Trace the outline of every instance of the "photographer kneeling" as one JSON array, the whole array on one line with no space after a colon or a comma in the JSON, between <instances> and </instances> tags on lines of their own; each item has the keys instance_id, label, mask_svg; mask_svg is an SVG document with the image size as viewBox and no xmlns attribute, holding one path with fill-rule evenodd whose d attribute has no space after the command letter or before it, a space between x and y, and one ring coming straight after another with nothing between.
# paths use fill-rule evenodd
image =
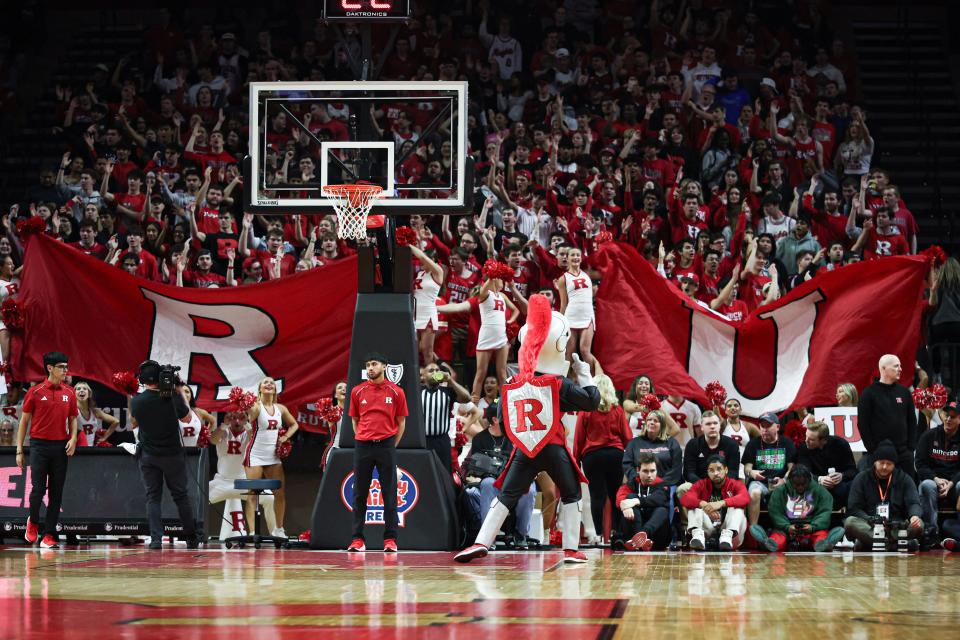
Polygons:
<instances>
[{"instance_id":1,"label":"photographer kneeling","mask_svg":"<svg viewBox=\"0 0 960 640\"><path fill-rule=\"evenodd\" d=\"M139 379L145 389L130 400L129 411L133 427L138 429L138 445L137 456L146 493L146 505L151 537L149 549L160 549L162 545L163 529L161 513L162 488L165 481L178 510L188 548L197 548L199 543L193 511L187 490L187 468L181 439L179 421L191 412L180 393L175 391L175 387L181 386L175 375L176 367L164 367L149 359L140 365Z\"/></svg>"}]
</instances>

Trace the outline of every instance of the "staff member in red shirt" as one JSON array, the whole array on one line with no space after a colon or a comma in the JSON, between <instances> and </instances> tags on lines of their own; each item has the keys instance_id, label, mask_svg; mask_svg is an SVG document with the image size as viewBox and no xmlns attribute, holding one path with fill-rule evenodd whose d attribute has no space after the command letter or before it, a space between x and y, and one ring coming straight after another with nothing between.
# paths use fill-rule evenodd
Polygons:
<instances>
[{"instance_id":1,"label":"staff member in red shirt","mask_svg":"<svg viewBox=\"0 0 960 640\"><path fill-rule=\"evenodd\" d=\"M28 422L30 426L30 463L32 486L29 502L30 513L27 523L25 538L31 544L35 543L39 536L38 522L43 498L49 484L49 494L44 525L44 533L40 546L49 549L57 549L57 528L67 471L68 457L73 455L76 449L78 433L78 406L73 388L63 382L67 374L67 356L59 352L50 352L44 355L43 360L48 376L45 381L28 389L24 400L17 439L16 465L22 469L24 464L24 445Z\"/></svg>"},{"instance_id":2,"label":"staff member in red shirt","mask_svg":"<svg viewBox=\"0 0 960 640\"><path fill-rule=\"evenodd\" d=\"M365 521L368 494L374 467L378 472L385 519L383 552L397 552L397 500L396 445L403 435L408 408L404 392L400 387L386 380L384 375L388 360L379 353L370 353L365 360L367 380L354 387L350 395L349 410L355 435L354 464L353 539L347 550L351 552L362 552L366 550L363 532Z\"/></svg>"}]
</instances>

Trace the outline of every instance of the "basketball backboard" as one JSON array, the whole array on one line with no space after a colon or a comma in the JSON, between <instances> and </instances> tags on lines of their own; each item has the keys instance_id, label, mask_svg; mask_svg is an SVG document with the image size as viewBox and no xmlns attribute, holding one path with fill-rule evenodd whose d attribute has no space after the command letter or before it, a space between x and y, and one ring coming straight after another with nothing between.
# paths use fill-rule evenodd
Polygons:
<instances>
[{"instance_id":1,"label":"basketball backboard","mask_svg":"<svg viewBox=\"0 0 960 640\"><path fill-rule=\"evenodd\" d=\"M250 158L245 170L249 211L257 213L331 213L333 204L320 193L323 185L368 182L380 185L385 191L373 210L379 213L404 214L414 213L449 214L466 212L472 205L472 167L467 158L467 82L368 82L346 81L342 82L267 82L250 84Z\"/></svg>"}]
</instances>

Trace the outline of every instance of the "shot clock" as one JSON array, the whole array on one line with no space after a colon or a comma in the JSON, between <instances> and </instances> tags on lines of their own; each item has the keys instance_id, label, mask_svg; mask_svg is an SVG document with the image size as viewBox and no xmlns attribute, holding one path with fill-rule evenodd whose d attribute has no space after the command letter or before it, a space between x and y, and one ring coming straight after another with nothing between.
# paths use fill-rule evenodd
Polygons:
<instances>
[{"instance_id":1,"label":"shot clock","mask_svg":"<svg viewBox=\"0 0 960 640\"><path fill-rule=\"evenodd\" d=\"M386 20L407 20L410 15L410 0L324 0L323 18L327 20L373 21Z\"/></svg>"}]
</instances>

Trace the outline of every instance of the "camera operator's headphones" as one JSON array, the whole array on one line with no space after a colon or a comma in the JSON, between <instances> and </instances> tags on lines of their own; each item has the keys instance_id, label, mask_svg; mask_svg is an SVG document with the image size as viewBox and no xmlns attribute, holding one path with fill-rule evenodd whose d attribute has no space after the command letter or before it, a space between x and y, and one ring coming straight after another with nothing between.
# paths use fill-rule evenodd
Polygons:
<instances>
[{"instance_id":1,"label":"camera operator's headphones","mask_svg":"<svg viewBox=\"0 0 960 640\"><path fill-rule=\"evenodd\" d=\"M142 384L159 384L160 364L153 360L147 360L139 365L139 379Z\"/></svg>"}]
</instances>

